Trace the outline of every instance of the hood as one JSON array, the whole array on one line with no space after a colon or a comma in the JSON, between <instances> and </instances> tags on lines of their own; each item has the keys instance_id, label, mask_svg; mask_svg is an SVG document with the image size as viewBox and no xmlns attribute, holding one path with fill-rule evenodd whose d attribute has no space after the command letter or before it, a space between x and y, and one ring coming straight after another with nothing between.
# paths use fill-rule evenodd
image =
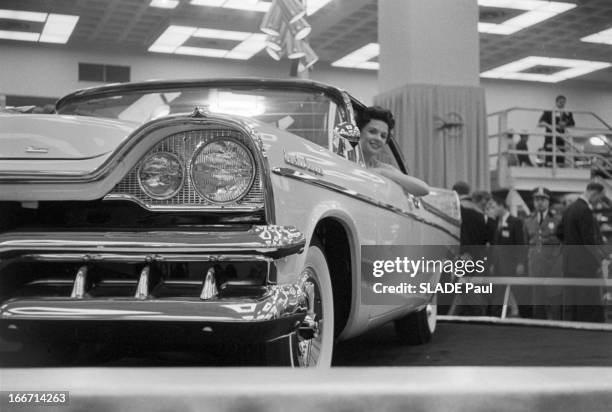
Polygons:
<instances>
[{"instance_id":1,"label":"hood","mask_svg":"<svg viewBox=\"0 0 612 412\"><path fill-rule=\"evenodd\" d=\"M0 161L21 160L39 160L60 161L81 160L106 157L111 152L139 125L135 123L108 119L78 116L31 114L0 114Z\"/></svg>"}]
</instances>

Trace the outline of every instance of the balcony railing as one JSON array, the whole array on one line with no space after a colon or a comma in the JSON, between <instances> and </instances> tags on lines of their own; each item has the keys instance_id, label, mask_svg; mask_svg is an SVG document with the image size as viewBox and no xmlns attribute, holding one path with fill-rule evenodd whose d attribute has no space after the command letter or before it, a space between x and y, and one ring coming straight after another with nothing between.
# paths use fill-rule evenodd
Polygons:
<instances>
[{"instance_id":1,"label":"balcony railing","mask_svg":"<svg viewBox=\"0 0 612 412\"><path fill-rule=\"evenodd\" d=\"M572 111L577 126L566 127L564 133L557 131L556 116L559 110L552 109L552 132L544 132L542 127L538 127L539 117L544 109L514 107L505 110L492 113L488 115L488 129L493 132L489 134L489 167L492 172L497 172L496 176L504 176L507 172L508 167L519 166L518 155L524 155L529 157L535 166L551 169L551 177L556 177L560 168L589 169L591 173L607 179L612 179L612 127L595 113L586 111ZM510 144L510 139L503 138L509 134L528 134L532 148L534 138L542 141L539 150L516 150ZM548 151L543 150L543 140L548 136L552 141L552 150ZM564 147L559 147L558 141L562 141ZM543 157L547 158L547 162L542 161Z\"/></svg>"}]
</instances>

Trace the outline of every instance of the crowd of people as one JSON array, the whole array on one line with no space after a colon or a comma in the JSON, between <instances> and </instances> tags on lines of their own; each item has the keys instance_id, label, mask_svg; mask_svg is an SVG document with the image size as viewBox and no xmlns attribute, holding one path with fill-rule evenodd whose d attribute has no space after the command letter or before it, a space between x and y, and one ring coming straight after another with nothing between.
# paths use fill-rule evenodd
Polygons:
<instances>
[{"instance_id":1,"label":"crowd of people","mask_svg":"<svg viewBox=\"0 0 612 412\"><path fill-rule=\"evenodd\" d=\"M469 184L460 181L452 187L460 196L462 221L460 237L462 259L481 259L486 257L488 261L488 276L504 277L565 278L577 279L606 277L609 261L599 225L593 214L593 209L599 206L605 198L604 186L597 182L590 182L583 193L561 213L556 213L551 204L552 194L547 188L537 187L532 192L533 212L523 219L511 215L506 205L505 198L482 191L471 192ZM531 318L596 322L605 322L605 315L601 287L546 285L544 280L540 286L512 286L508 297L507 315ZM490 296L474 295L456 296L452 314L479 316L500 316L508 282L500 282Z\"/></svg>"}]
</instances>

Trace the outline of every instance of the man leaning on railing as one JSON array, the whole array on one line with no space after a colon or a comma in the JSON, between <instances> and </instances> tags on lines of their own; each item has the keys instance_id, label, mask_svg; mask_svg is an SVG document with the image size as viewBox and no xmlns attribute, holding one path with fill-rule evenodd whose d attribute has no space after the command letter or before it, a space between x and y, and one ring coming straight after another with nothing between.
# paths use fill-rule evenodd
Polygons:
<instances>
[{"instance_id":1,"label":"man leaning on railing","mask_svg":"<svg viewBox=\"0 0 612 412\"><path fill-rule=\"evenodd\" d=\"M558 95L555 100L555 109L551 111L544 111L539 120L538 127L546 127L546 134L544 144L544 150L547 152L565 152L565 141L564 136L566 133L566 127L571 127L575 125L572 113L564 110L567 101L566 97L562 95ZM565 160L564 156L554 156L554 163L562 168L565 164ZM545 161L545 166L550 168L553 164L553 156L546 156Z\"/></svg>"}]
</instances>

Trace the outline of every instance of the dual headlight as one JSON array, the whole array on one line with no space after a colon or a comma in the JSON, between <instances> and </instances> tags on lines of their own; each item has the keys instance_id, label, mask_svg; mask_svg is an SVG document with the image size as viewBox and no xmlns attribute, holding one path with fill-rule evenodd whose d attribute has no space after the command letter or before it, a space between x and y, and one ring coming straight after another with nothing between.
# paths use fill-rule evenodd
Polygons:
<instances>
[{"instance_id":1,"label":"dual headlight","mask_svg":"<svg viewBox=\"0 0 612 412\"><path fill-rule=\"evenodd\" d=\"M255 164L252 154L242 143L232 139L218 139L199 147L193 155L188 172L195 190L200 196L213 203L227 203L237 201L247 194L255 178ZM162 200L170 199L180 191L184 184L186 169L180 158L175 154L168 152L157 152L148 156L143 162L138 172L139 183L143 191L153 199Z\"/></svg>"}]
</instances>

